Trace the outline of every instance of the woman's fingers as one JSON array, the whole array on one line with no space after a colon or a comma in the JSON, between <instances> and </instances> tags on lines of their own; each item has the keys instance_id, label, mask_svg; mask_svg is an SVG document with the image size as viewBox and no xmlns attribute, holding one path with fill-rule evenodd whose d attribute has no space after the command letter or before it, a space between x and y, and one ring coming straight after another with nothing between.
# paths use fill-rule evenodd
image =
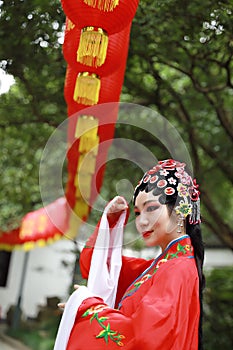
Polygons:
<instances>
[{"instance_id":1,"label":"woman's fingers","mask_svg":"<svg viewBox=\"0 0 233 350\"><path fill-rule=\"evenodd\" d=\"M116 223L120 216L123 211L128 209L128 205L124 197L116 196L109 204L108 206L107 213L108 222L111 228L115 223Z\"/></svg>"},{"instance_id":2,"label":"woman's fingers","mask_svg":"<svg viewBox=\"0 0 233 350\"><path fill-rule=\"evenodd\" d=\"M116 197L112 200L112 204L110 206L108 213L114 213L125 210L128 206L127 203L123 197L118 196Z\"/></svg>"},{"instance_id":3,"label":"woman's fingers","mask_svg":"<svg viewBox=\"0 0 233 350\"><path fill-rule=\"evenodd\" d=\"M65 303L59 303L57 304L58 308L63 309L65 308Z\"/></svg>"}]
</instances>

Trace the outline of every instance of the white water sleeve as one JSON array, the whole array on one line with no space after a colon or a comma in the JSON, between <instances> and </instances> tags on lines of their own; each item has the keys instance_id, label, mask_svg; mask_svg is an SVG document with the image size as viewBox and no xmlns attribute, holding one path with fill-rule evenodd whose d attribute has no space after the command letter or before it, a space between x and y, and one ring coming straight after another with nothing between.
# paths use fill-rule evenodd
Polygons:
<instances>
[{"instance_id":1,"label":"white water sleeve","mask_svg":"<svg viewBox=\"0 0 233 350\"><path fill-rule=\"evenodd\" d=\"M84 286L80 286L78 289L73 292L66 303L64 311L61 319L56 338L54 348L54 350L66 350L71 331L73 327L78 309L81 304L86 298L93 297L94 295Z\"/></svg>"},{"instance_id":2,"label":"white water sleeve","mask_svg":"<svg viewBox=\"0 0 233 350\"><path fill-rule=\"evenodd\" d=\"M75 320L78 309L82 303L87 298L97 296L101 297L110 307L114 307L118 282L122 261L121 255L122 249L124 223L126 216L126 209L121 215L118 221L110 233L110 230L107 218L108 209L112 202L110 202L105 209L101 220L95 245L92 257L88 280L88 287L81 286L75 291L71 295L66 303L57 334L53 350L66 350L68 342Z\"/></svg>"},{"instance_id":3,"label":"white water sleeve","mask_svg":"<svg viewBox=\"0 0 233 350\"><path fill-rule=\"evenodd\" d=\"M126 210L123 211L114 227L110 230L107 215L108 210L112 203L112 200L106 207L102 216L92 257L87 285L89 290L97 296L101 297L107 305L114 309L118 283L122 262L122 251L123 233L126 214Z\"/></svg>"}]
</instances>

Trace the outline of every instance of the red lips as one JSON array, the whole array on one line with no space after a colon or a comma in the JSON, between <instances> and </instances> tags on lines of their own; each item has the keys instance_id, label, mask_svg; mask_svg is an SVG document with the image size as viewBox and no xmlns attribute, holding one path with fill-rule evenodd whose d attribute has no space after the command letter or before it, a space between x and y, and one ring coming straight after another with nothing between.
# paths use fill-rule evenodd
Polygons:
<instances>
[{"instance_id":1,"label":"red lips","mask_svg":"<svg viewBox=\"0 0 233 350\"><path fill-rule=\"evenodd\" d=\"M153 230L149 231L146 231L142 233L143 238L149 238L151 234L153 231Z\"/></svg>"}]
</instances>

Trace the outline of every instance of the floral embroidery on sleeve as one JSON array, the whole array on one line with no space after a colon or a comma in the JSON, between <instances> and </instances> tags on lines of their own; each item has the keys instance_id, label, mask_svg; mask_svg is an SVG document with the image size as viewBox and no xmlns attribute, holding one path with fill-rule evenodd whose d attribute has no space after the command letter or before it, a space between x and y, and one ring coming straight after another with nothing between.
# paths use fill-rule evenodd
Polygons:
<instances>
[{"instance_id":1,"label":"floral embroidery on sleeve","mask_svg":"<svg viewBox=\"0 0 233 350\"><path fill-rule=\"evenodd\" d=\"M99 325L103 330L100 331L98 335L96 335L96 338L103 338L107 344L108 343L110 339L111 340L119 346L124 346L124 344L122 341L125 337L125 336L116 331L112 330L111 331L110 323L105 324L103 323L109 319L108 317L100 317L99 318L98 313L104 310L109 308L108 306L101 304L92 307L85 311L85 312L82 316L82 317L86 317L92 315L90 319L90 323L92 323L93 319L97 321Z\"/></svg>"}]
</instances>

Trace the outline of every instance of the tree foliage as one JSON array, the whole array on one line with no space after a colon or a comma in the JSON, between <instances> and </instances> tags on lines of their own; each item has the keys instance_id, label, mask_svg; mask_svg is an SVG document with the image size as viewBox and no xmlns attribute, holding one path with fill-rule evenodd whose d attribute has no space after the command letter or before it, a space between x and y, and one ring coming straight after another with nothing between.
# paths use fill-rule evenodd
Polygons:
<instances>
[{"instance_id":1,"label":"tree foliage","mask_svg":"<svg viewBox=\"0 0 233 350\"><path fill-rule=\"evenodd\" d=\"M231 18L233 9L232 2L226 1L198 1L192 2L180 0L152 1L143 0L140 4L132 29L131 42L124 87L124 92L129 96L131 101L155 108L177 128L186 142L193 161L196 176L201 185L203 217L205 225L223 241L232 247L233 236L230 226L232 203L232 182L233 178L232 167L232 143L233 133L232 124L233 84L232 80L233 26Z\"/></svg>"},{"instance_id":2,"label":"tree foliage","mask_svg":"<svg viewBox=\"0 0 233 350\"><path fill-rule=\"evenodd\" d=\"M132 102L153 108L170 121L177 129L182 136L189 150L193 162L195 175L201 185L202 197L202 209L205 233L211 232L226 245L233 247L233 234L230 229L232 201L232 107L233 103L232 79L233 25L231 20L233 8L231 1L199 0L192 2L181 0L141 0L133 23L126 72L121 101ZM16 83L8 93L0 96L0 130L2 143L0 165L2 169L0 202L3 212L0 221L1 230L16 227L23 215L41 205L38 183L38 167L41 152L49 136L56 126L66 118L66 107L63 97L63 91L66 65L62 53L61 39L65 17L58 0L34 0L30 1L1 1L0 56L1 67L15 77ZM140 178L141 174L135 167L124 166L123 161L109 162L105 177L103 192L108 199L115 195L115 185L120 178ZM131 138L141 143L151 150L161 159L168 156L159 141L141 131L125 125L116 128L116 137Z\"/></svg>"},{"instance_id":3,"label":"tree foliage","mask_svg":"<svg viewBox=\"0 0 233 350\"><path fill-rule=\"evenodd\" d=\"M204 298L205 303L204 306L204 342L206 350L223 349L228 350L232 349L233 343L232 329L233 321L232 298L233 300L233 271L232 267L227 267L225 268L217 268L208 272L206 282L207 286L205 291Z\"/></svg>"},{"instance_id":4,"label":"tree foliage","mask_svg":"<svg viewBox=\"0 0 233 350\"><path fill-rule=\"evenodd\" d=\"M1 192L0 199L1 211L0 226L3 231L18 227L23 215L41 206L41 200L38 183L38 171L41 154L46 143L53 130L66 118L66 107L63 95L63 88L66 65L62 53L61 39L63 34L64 20L64 14L58 1L33 1L29 2L16 0L17 1L2 1L1 5L0 54L0 67L14 76L16 83L8 93L0 96L0 137L2 142L0 164L3 174L0 181Z\"/></svg>"}]
</instances>

